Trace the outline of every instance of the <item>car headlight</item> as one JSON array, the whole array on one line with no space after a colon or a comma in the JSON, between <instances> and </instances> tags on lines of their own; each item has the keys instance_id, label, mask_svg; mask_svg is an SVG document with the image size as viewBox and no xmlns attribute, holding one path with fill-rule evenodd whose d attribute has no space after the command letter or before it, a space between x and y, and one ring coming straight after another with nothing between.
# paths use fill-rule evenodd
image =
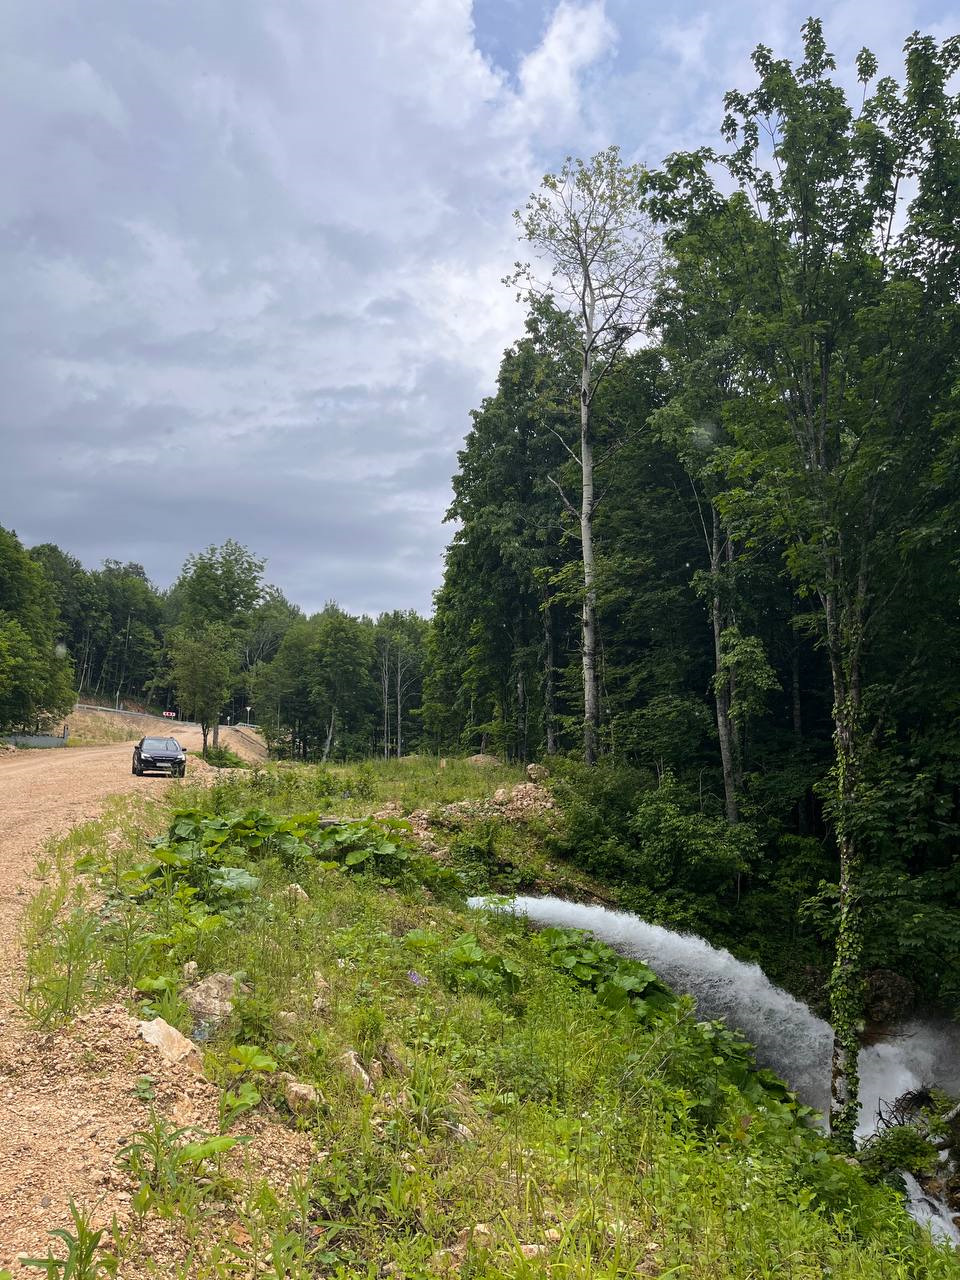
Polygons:
<instances>
[{"instance_id":1,"label":"car headlight","mask_svg":"<svg viewBox=\"0 0 960 1280\"><path fill-rule=\"evenodd\" d=\"M152 761L153 757L147 754L141 753L141 761Z\"/></svg>"}]
</instances>

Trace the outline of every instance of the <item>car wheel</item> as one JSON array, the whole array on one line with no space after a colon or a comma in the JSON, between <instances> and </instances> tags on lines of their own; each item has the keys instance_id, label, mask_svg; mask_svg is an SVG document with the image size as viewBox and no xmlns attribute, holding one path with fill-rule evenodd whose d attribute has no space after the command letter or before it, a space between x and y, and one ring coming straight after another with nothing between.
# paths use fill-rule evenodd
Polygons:
<instances>
[{"instance_id":1,"label":"car wheel","mask_svg":"<svg viewBox=\"0 0 960 1280\"><path fill-rule=\"evenodd\" d=\"M136 763L132 764L132 773L133 775L137 775L137 769L135 764Z\"/></svg>"}]
</instances>

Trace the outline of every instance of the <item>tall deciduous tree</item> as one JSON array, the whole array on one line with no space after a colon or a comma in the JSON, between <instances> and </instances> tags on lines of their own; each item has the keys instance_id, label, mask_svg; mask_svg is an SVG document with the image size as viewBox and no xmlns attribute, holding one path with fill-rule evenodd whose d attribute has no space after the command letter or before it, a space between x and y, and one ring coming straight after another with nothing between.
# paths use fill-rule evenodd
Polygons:
<instances>
[{"instance_id":1,"label":"tall deciduous tree","mask_svg":"<svg viewBox=\"0 0 960 1280\"><path fill-rule=\"evenodd\" d=\"M683 303L692 315L705 300L698 279L727 290L736 389L724 408L733 443L728 465L733 486L720 500L725 519L751 538L780 540L796 593L818 604L817 628L829 661L833 692L834 757L829 806L840 857L839 918L831 994L834 1033L832 1124L839 1138L852 1143L858 1109L858 1034L862 1011L862 876L869 845L863 836L871 755L897 698L913 678L923 645L921 600L905 629L902 598L913 590L924 555L949 532L956 479L955 416L948 406L957 375L960 194L959 105L945 87L960 65L960 37L941 44L916 35L906 42L906 85L884 79L869 93L877 63L866 50L857 59L865 97L856 114L837 85L819 21L804 25L804 60L795 68L760 47L753 58L760 82L754 92L728 94L723 132L731 150L674 156L653 181L653 209L672 229L667 243L678 261L696 253L705 267L685 282ZM871 662L883 646L887 663L898 649L896 680L878 683ZM724 196L711 178L710 163L723 167L737 190Z\"/></svg>"},{"instance_id":2,"label":"tall deciduous tree","mask_svg":"<svg viewBox=\"0 0 960 1280\"><path fill-rule=\"evenodd\" d=\"M60 625L53 589L39 565L32 560L13 533L0 528L0 728L31 728L43 716L63 714L72 704L72 666L63 648L58 648Z\"/></svg>"},{"instance_id":3,"label":"tall deciduous tree","mask_svg":"<svg viewBox=\"0 0 960 1280\"><path fill-rule=\"evenodd\" d=\"M190 628L186 627L175 628L169 634L167 640L170 657L171 678L179 700L185 712L200 722L203 739L203 753L206 757L209 728L218 721L220 710L237 677L239 656L236 636L224 622L212 622Z\"/></svg>"},{"instance_id":4,"label":"tall deciduous tree","mask_svg":"<svg viewBox=\"0 0 960 1280\"><path fill-rule=\"evenodd\" d=\"M521 232L539 257L537 265L521 264L507 282L522 285L524 295L533 303L551 297L575 319L579 351L579 446L563 441L581 472L579 509L563 494L565 504L579 524L582 564L583 750L588 764L596 760L599 724L599 689L597 659L596 567L593 540L593 523L596 504L594 443L591 413L599 384L628 342L644 328L659 264L659 239L642 205L643 175L639 167L623 165L617 147L610 147L586 163L568 158L558 175L546 175L539 190L515 216Z\"/></svg>"},{"instance_id":5,"label":"tall deciduous tree","mask_svg":"<svg viewBox=\"0 0 960 1280\"><path fill-rule=\"evenodd\" d=\"M217 623L229 628L237 639L240 662L237 669L237 686L246 686L249 669L257 659L256 651L262 647L274 653L285 627L289 621L288 607L280 593L264 584L263 573L265 562L233 539L229 539L221 546L210 546L203 552L188 557L169 595L168 611L175 625L191 628ZM213 722L213 746L218 744L220 713ZM244 687L228 689L225 699L232 696L235 705L237 691L244 695Z\"/></svg>"},{"instance_id":6,"label":"tall deciduous tree","mask_svg":"<svg viewBox=\"0 0 960 1280\"><path fill-rule=\"evenodd\" d=\"M234 540L228 539L221 547L210 546L204 552L190 555L185 561L180 575L170 594L170 607L173 619L177 624L190 626L205 623L220 622L236 627L242 625L264 599L263 573L265 561Z\"/></svg>"}]
</instances>

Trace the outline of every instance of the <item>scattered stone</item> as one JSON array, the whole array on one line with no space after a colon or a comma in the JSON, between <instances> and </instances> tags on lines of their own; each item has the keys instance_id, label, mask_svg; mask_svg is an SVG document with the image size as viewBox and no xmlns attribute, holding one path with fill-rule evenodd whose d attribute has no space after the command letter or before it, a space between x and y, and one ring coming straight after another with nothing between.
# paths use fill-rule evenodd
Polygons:
<instances>
[{"instance_id":1,"label":"scattered stone","mask_svg":"<svg viewBox=\"0 0 960 1280\"><path fill-rule=\"evenodd\" d=\"M283 890L283 896L287 898L290 902L296 904L310 901L309 896L300 884L293 882Z\"/></svg>"},{"instance_id":2,"label":"scattered stone","mask_svg":"<svg viewBox=\"0 0 960 1280\"><path fill-rule=\"evenodd\" d=\"M384 1070L389 1073L395 1075L402 1075L406 1073L406 1065L402 1059L391 1045L385 1045L382 1049L380 1055Z\"/></svg>"},{"instance_id":3,"label":"scattered stone","mask_svg":"<svg viewBox=\"0 0 960 1280\"><path fill-rule=\"evenodd\" d=\"M444 1248L434 1253L430 1259L430 1266L432 1271L438 1273L450 1272L458 1268L462 1260L453 1249Z\"/></svg>"},{"instance_id":4,"label":"scattered stone","mask_svg":"<svg viewBox=\"0 0 960 1280\"><path fill-rule=\"evenodd\" d=\"M279 1028L283 1031L289 1032L295 1029L297 1022L297 1017L295 1013L291 1011L279 1011L276 1016L276 1021Z\"/></svg>"},{"instance_id":5,"label":"scattered stone","mask_svg":"<svg viewBox=\"0 0 960 1280\"><path fill-rule=\"evenodd\" d=\"M370 1076L360 1061L356 1051L348 1050L340 1059L348 1076L354 1080L363 1090L370 1093L374 1092L373 1082Z\"/></svg>"},{"instance_id":6,"label":"scattered stone","mask_svg":"<svg viewBox=\"0 0 960 1280\"><path fill-rule=\"evenodd\" d=\"M531 781L526 783L521 783L514 786L505 802L508 810L508 816L519 817L540 813L554 808L554 801L549 792L543 786Z\"/></svg>"},{"instance_id":7,"label":"scattered stone","mask_svg":"<svg viewBox=\"0 0 960 1280\"><path fill-rule=\"evenodd\" d=\"M200 1052L196 1044L161 1018L139 1022L140 1035L145 1042L154 1046L158 1049L163 1060L170 1065L183 1064L196 1074L202 1074L203 1066Z\"/></svg>"},{"instance_id":8,"label":"scattered stone","mask_svg":"<svg viewBox=\"0 0 960 1280\"><path fill-rule=\"evenodd\" d=\"M547 768L541 764L533 763L529 763L526 768L527 779L534 783L543 783L549 775Z\"/></svg>"},{"instance_id":9,"label":"scattered stone","mask_svg":"<svg viewBox=\"0 0 960 1280\"><path fill-rule=\"evenodd\" d=\"M195 1021L208 1035L224 1023L233 1011L233 1001L237 991L237 980L233 975L221 971L209 975L184 990L183 997Z\"/></svg>"},{"instance_id":10,"label":"scattered stone","mask_svg":"<svg viewBox=\"0 0 960 1280\"><path fill-rule=\"evenodd\" d=\"M388 821L403 817L403 809L399 802L395 801L388 801L383 808L375 812L372 816L376 821Z\"/></svg>"},{"instance_id":11,"label":"scattered stone","mask_svg":"<svg viewBox=\"0 0 960 1280\"><path fill-rule=\"evenodd\" d=\"M467 763L477 767L481 767L498 766L502 763L500 759L492 755L483 753L478 753L467 758Z\"/></svg>"},{"instance_id":12,"label":"scattered stone","mask_svg":"<svg viewBox=\"0 0 960 1280\"><path fill-rule=\"evenodd\" d=\"M192 982L196 980L199 972L199 966L196 961L191 960L184 963L182 970L182 975L185 981Z\"/></svg>"},{"instance_id":13,"label":"scattered stone","mask_svg":"<svg viewBox=\"0 0 960 1280\"><path fill-rule=\"evenodd\" d=\"M301 1114L314 1109L322 1103L323 1099L319 1091L313 1086L297 1079L288 1073L281 1073L280 1078L284 1087L284 1099L293 1114Z\"/></svg>"},{"instance_id":14,"label":"scattered stone","mask_svg":"<svg viewBox=\"0 0 960 1280\"><path fill-rule=\"evenodd\" d=\"M544 1244L520 1244L519 1251L524 1258L530 1260L541 1256L548 1251L548 1246Z\"/></svg>"}]
</instances>

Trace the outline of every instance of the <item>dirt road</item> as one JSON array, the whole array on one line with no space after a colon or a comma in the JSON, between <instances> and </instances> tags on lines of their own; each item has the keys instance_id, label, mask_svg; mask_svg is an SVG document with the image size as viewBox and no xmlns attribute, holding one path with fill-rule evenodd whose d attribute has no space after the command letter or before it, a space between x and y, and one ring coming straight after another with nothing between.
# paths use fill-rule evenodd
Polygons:
<instances>
[{"instance_id":1,"label":"dirt road","mask_svg":"<svg viewBox=\"0 0 960 1280\"><path fill-rule=\"evenodd\" d=\"M132 792L155 793L176 784L165 778L132 776L132 745L139 733L128 742L109 746L38 750L0 756L0 1268L14 1266L18 1253L45 1249L47 1228L64 1223L69 1198L88 1204L103 1202L115 1155L117 1138L131 1118L129 1067L104 1064L92 1070L67 1049L62 1038L39 1036L25 1027L14 1003L20 986L20 925L23 911L37 887L33 872L45 842L100 814L108 796ZM189 751L200 747L200 731L177 727L176 736ZM249 750L231 734L221 732L221 743L249 756Z\"/></svg>"},{"instance_id":2,"label":"dirt road","mask_svg":"<svg viewBox=\"0 0 960 1280\"><path fill-rule=\"evenodd\" d=\"M35 888L32 872L44 844L52 837L62 835L82 822L98 815L107 796L133 791L146 791L169 787L169 780L158 777L134 777L131 772L132 738L129 743L107 746L23 751L0 757L0 1046L3 1042L10 1003L12 971L15 966L20 914ZM178 738L190 751L200 747L200 730L181 730Z\"/></svg>"}]
</instances>

